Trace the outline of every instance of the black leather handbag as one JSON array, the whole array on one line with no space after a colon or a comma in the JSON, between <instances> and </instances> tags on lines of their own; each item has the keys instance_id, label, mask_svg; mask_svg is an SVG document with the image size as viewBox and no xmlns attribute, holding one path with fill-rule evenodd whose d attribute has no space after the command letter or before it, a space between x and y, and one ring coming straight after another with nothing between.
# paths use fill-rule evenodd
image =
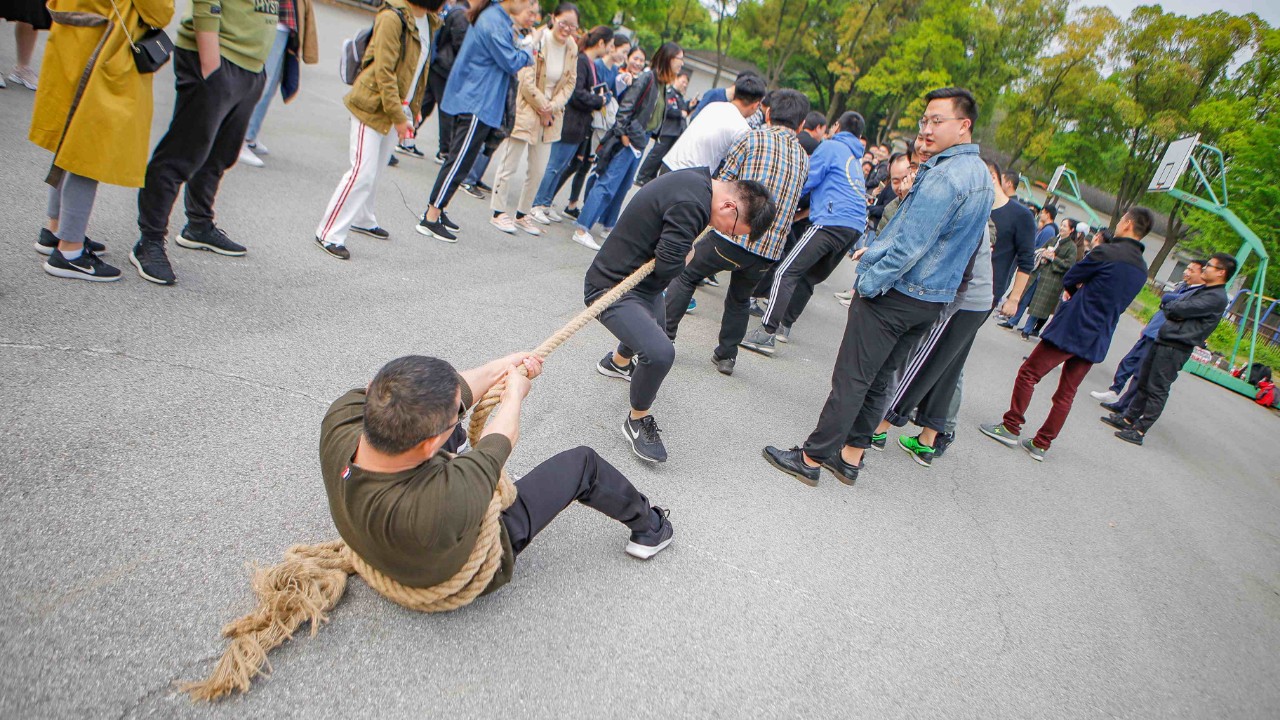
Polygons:
<instances>
[{"instance_id":1,"label":"black leather handbag","mask_svg":"<svg viewBox=\"0 0 1280 720\"><path fill-rule=\"evenodd\" d=\"M168 62L174 49L173 42L161 28L150 28L136 41L132 39L131 34L128 28L124 28L128 39L138 72L142 74L148 74L155 73ZM118 8L113 0L112 5L118 19L123 27L124 20Z\"/></svg>"}]
</instances>

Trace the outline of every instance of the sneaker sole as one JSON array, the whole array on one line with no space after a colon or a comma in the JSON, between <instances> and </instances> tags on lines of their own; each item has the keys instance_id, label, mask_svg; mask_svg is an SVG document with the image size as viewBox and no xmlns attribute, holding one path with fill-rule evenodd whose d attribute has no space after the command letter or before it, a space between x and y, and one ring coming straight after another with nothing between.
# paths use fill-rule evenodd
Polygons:
<instances>
[{"instance_id":1,"label":"sneaker sole","mask_svg":"<svg viewBox=\"0 0 1280 720\"><path fill-rule=\"evenodd\" d=\"M988 431L979 425L979 430L986 436L1008 447L1014 447L1019 444L1019 440L1006 438Z\"/></svg>"},{"instance_id":2,"label":"sneaker sole","mask_svg":"<svg viewBox=\"0 0 1280 720\"><path fill-rule=\"evenodd\" d=\"M246 255L247 250L235 251L231 251L208 244L202 243L180 235L175 241L177 245L187 249L210 251L220 255L234 257L240 257Z\"/></svg>"},{"instance_id":3,"label":"sneaker sole","mask_svg":"<svg viewBox=\"0 0 1280 720\"><path fill-rule=\"evenodd\" d=\"M885 445L879 445L873 442L871 446L872 448L883 452L885 449ZM887 445L887 441L886 439L886 443Z\"/></svg>"},{"instance_id":4,"label":"sneaker sole","mask_svg":"<svg viewBox=\"0 0 1280 720\"><path fill-rule=\"evenodd\" d=\"M765 346L757 345L753 343L741 342L739 346L752 351L767 356L773 356L776 349Z\"/></svg>"},{"instance_id":5,"label":"sneaker sole","mask_svg":"<svg viewBox=\"0 0 1280 720\"><path fill-rule=\"evenodd\" d=\"M509 228L501 226L495 223L491 222L490 223L491 226L500 231L513 236L516 232L516 228L514 227Z\"/></svg>"},{"instance_id":6,"label":"sneaker sole","mask_svg":"<svg viewBox=\"0 0 1280 720\"><path fill-rule=\"evenodd\" d=\"M390 238L389 234L385 236L381 236L362 228L351 227L349 230L350 232L367 236L382 240L389 240Z\"/></svg>"},{"instance_id":7,"label":"sneaker sole","mask_svg":"<svg viewBox=\"0 0 1280 720\"><path fill-rule=\"evenodd\" d=\"M789 343L789 337L779 335L775 335L776 342L783 343Z\"/></svg>"},{"instance_id":8,"label":"sneaker sole","mask_svg":"<svg viewBox=\"0 0 1280 720\"><path fill-rule=\"evenodd\" d=\"M398 153L414 159L426 159L425 154L415 153L397 146L394 151Z\"/></svg>"},{"instance_id":9,"label":"sneaker sole","mask_svg":"<svg viewBox=\"0 0 1280 720\"><path fill-rule=\"evenodd\" d=\"M349 260L349 257L345 258L330 251L331 250L321 242L317 240L313 240L314 244L326 253L325 254L340 260Z\"/></svg>"},{"instance_id":10,"label":"sneaker sole","mask_svg":"<svg viewBox=\"0 0 1280 720\"><path fill-rule=\"evenodd\" d=\"M898 443L898 446L905 452L918 464L927 468L931 467L931 463L924 461L917 453Z\"/></svg>"},{"instance_id":11,"label":"sneaker sole","mask_svg":"<svg viewBox=\"0 0 1280 720\"><path fill-rule=\"evenodd\" d=\"M819 474L819 479L812 479L780 464L766 451L762 450L762 455L768 464L774 468L784 473L793 477L805 485L811 487L817 487L819 483L820 473Z\"/></svg>"},{"instance_id":12,"label":"sneaker sole","mask_svg":"<svg viewBox=\"0 0 1280 720\"><path fill-rule=\"evenodd\" d=\"M585 241L576 237L573 237L573 241L578 244L594 251L598 251L601 247L597 244L593 243L589 244Z\"/></svg>"},{"instance_id":13,"label":"sneaker sole","mask_svg":"<svg viewBox=\"0 0 1280 720\"><path fill-rule=\"evenodd\" d=\"M672 543L674 538L669 538L655 546L648 546L633 542L628 542L626 549L626 553L635 558L643 560L647 560L659 553Z\"/></svg>"},{"instance_id":14,"label":"sneaker sole","mask_svg":"<svg viewBox=\"0 0 1280 720\"><path fill-rule=\"evenodd\" d=\"M171 282L165 281L148 275L144 270L141 264L132 251L129 253L129 258L138 273L143 279L156 284L164 286L171 286L176 284L176 279Z\"/></svg>"},{"instance_id":15,"label":"sneaker sole","mask_svg":"<svg viewBox=\"0 0 1280 720\"><path fill-rule=\"evenodd\" d=\"M1032 453L1032 451L1025 446L1020 443L1020 447L1034 460L1038 462L1043 462L1044 458Z\"/></svg>"},{"instance_id":16,"label":"sneaker sole","mask_svg":"<svg viewBox=\"0 0 1280 720\"><path fill-rule=\"evenodd\" d=\"M430 230L420 225L416 225L415 228L419 234L439 240L448 243L457 243L457 238L450 239L436 234Z\"/></svg>"},{"instance_id":17,"label":"sneaker sole","mask_svg":"<svg viewBox=\"0 0 1280 720\"><path fill-rule=\"evenodd\" d=\"M117 281L122 277L119 274L109 277L90 275L72 270L67 270L54 267L47 262L43 264L44 271L51 276L68 279L76 279L94 282L110 282Z\"/></svg>"},{"instance_id":18,"label":"sneaker sole","mask_svg":"<svg viewBox=\"0 0 1280 720\"><path fill-rule=\"evenodd\" d=\"M1108 416L1103 416L1099 418L1102 423L1118 430L1124 430L1129 429L1130 426L1121 422L1112 422Z\"/></svg>"},{"instance_id":19,"label":"sneaker sole","mask_svg":"<svg viewBox=\"0 0 1280 720\"><path fill-rule=\"evenodd\" d=\"M36 242L33 246L35 251L45 256L51 256L54 248L46 247Z\"/></svg>"},{"instance_id":20,"label":"sneaker sole","mask_svg":"<svg viewBox=\"0 0 1280 720\"><path fill-rule=\"evenodd\" d=\"M626 421L624 418L624 425L621 427L624 438L626 438L634 454L640 459L649 463L656 464L665 462L665 459L652 458L644 455L638 450L633 439L627 430Z\"/></svg>"},{"instance_id":21,"label":"sneaker sole","mask_svg":"<svg viewBox=\"0 0 1280 720\"><path fill-rule=\"evenodd\" d=\"M606 369L598 363L596 367L598 373L606 377L616 378L631 382L632 378L630 374L624 374L619 372Z\"/></svg>"},{"instance_id":22,"label":"sneaker sole","mask_svg":"<svg viewBox=\"0 0 1280 720\"><path fill-rule=\"evenodd\" d=\"M535 237L539 237L543 235L542 231L536 228L530 229L517 226L518 229L525 233Z\"/></svg>"}]
</instances>

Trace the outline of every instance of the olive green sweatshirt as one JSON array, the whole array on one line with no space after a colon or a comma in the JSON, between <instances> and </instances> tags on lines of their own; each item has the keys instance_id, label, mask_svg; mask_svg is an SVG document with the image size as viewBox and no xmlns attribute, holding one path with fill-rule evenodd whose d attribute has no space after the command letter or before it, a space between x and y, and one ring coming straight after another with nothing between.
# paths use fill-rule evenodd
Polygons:
<instances>
[{"instance_id":1,"label":"olive green sweatshirt","mask_svg":"<svg viewBox=\"0 0 1280 720\"><path fill-rule=\"evenodd\" d=\"M198 51L195 35L196 31L218 32L221 57L251 72L262 72L274 40L279 12L279 0L191 0L191 8L180 24L176 46L191 51Z\"/></svg>"}]
</instances>

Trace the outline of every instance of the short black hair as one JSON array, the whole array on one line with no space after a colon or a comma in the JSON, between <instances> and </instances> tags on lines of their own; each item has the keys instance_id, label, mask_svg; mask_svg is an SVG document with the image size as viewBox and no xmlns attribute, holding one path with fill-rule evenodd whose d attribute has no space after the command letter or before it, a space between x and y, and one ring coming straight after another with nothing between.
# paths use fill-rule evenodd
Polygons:
<instances>
[{"instance_id":1,"label":"short black hair","mask_svg":"<svg viewBox=\"0 0 1280 720\"><path fill-rule=\"evenodd\" d=\"M756 240L772 227L776 214L776 206L773 197L768 188L758 181L750 180L738 180L734 182L736 195L746 211L746 220L750 230L749 236L752 240Z\"/></svg>"},{"instance_id":2,"label":"short black hair","mask_svg":"<svg viewBox=\"0 0 1280 720\"><path fill-rule=\"evenodd\" d=\"M1015 189L1018 188L1021 182L1021 174L1016 171L1006 171L1001 175L1003 181L1011 183Z\"/></svg>"},{"instance_id":3,"label":"short black hair","mask_svg":"<svg viewBox=\"0 0 1280 720\"><path fill-rule=\"evenodd\" d=\"M1049 215L1052 221L1056 221L1058 213L1058 210L1056 206L1046 203L1041 209L1041 211Z\"/></svg>"},{"instance_id":4,"label":"short black hair","mask_svg":"<svg viewBox=\"0 0 1280 720\"><path fill-rule=\"evenodd\" d=\"M770 92L764 99L764 106L769 109L770 124L794 130L798 130L805 117L809 113L811 105L809 98L802 93L792 89L780 89Z\"/></svg>"},{"instance_id":5,"label":"short black hair","mask_svg":"<svg viewBox=\"0 0 1280 720\"><path fill-rule=\"evenodd\" d=\"M580 42L580 50L584 51L588 48L594 47L602 42L608 42L612 40L614 36L613 29L605 25L598 25L591 29Z\"/></svg>"},{"instance_id":6,"label":"short black hair","mask_svg":"<svg viewBox=\"0 0 1280 720\"><path fill-rule=\"evenodd\" d=\"M812 130L828 125L827 117L822 113L815 111L811 111L805 118L801 129Z\"/></svg>"},{"instance_id":7,"label":"short black hair","mask_svg":"<svg viewBox=\"0 0 1280 720\"><path fill-rule=\"evenodd\" d=\"M1207 260L1203 259L1195 258L1188 261L1188 266L1193 265L1198 265L1203 267L1207 264Z\"/></svg>"},{"instance_id":8,"label":"short black hair","mask_svg":"<svg viewBox=\"0 0 1280 720\"><path fill-rule=\"evenodd\" d=\"M969 119L972 124L976 124L978 117L978 110L975 98L968 90L957 87L947 87L934 90L925 95L926 104L934 100L943 99L951 100L956 113L963 118Z\"/></svg>"},{"instance_id":9,"label":"short black hair","mask_svg":"<svg viewBox=\"0 0 1280 720\"><path fill-rule=\"evenodd\" d=\"M909 163L911 160L911 156L910 152L895 152L890 157L888 161L889 168L902 159L906 159Z\"/></svg>"},{"instance_id":10,"label":"short black hair","mask_svg":"<svg viewBox=\"0 0 1280 720\"><path fill-rule=\"evenodd\" d=\"M430 12L438 12L443 5L445 0L408 0L409 3L415 6L425 9Z\"/></svg>"},{"instance_id":11,"label":"short black hair","mask_svg":"<svg viewBox=\"0 0 1280 720\"><path fill-rule=\"evenodd\" d=\"M632 45L632 37L626 33L616 32L612 39L612 45L616 48L625 45Z\"/></svg>"},{"instance_id":12,"label":"short black hair","mask_svg":"<svg viewBox=\"0 0 1280 720\"><path fill-rule=\"evenodd\" d=\"M414 355L394 359L381 368L368 387L363 416L363 433L375 450L392 455L403 453L427 439L447 430L458 421L458 397L460 377L451 364L438 358Z\"/></svg>"},{"instance_id":13,"label":"short black hair","mask_svg":"<svg viewBox=\"0 0 1280 720\"><path fill-rule=\"evenodd\" d=\"M735 79L740 79L748 77L763 78L757 71L750 69L745 69L738 73Z\"/></svg>"},{"instance_id":14,"label":"short black hair","mask_svg":"<svg viewBox=\"0 0 1280 720\"><path fill-rule=\"evenodd\" d=\"M1095 233L1101 235L1103 239L1102 241L1104 244L1112 242L1114 236L1112 232L1106 227L1095 229Z\"/></svg>"},{"instance_id":15,"label":"short black hair","mask_svg":"<svg viewBox=\"0 0 1280 720\"><path fill-rule=\"evenodd\" d=\"M861 137L865 129L865 121L862 115L855 111L848 111L840 115L837 121L840 132L847 132L851 133L856 137Z\"/></svg>"},{"instance_id":16,"label":"short black hair","mask_svg":"<svg viewBox=\"0 0 1280 720\"><path fill-rule=\"evenodd\" d=\"M1132 224L1135 232L1139 236L1134 239L1141 239L1151 232L1154 221L1154 217L1150 210L1143 207L1136 206L1129 209L1124 216L1128 218Z\"/></svg>"},{"instance_id":17,"label":"short black hair","mask_svg":"<svg viewBox=\"0 0 1280 720\"><path fill-rule=\"evenodd\" d=\"M767 87L763 79L755 74L741 74L734 82L734 99L743 101L748 104L763 100L767 92Z\"/></svg>"},{"instance_id":18,"label":"short black hair","mask_svg":"<svg viewBox=\"0 0 1280 720\"><path fill-rule=\"evenodd\" d=\"M1238 265L1235 257L1229 254L1228 253L1215 253L1210 256L1210 260L1217 260L1222 266L1226 274L1228 280L1234 276Z\"/></svg>"}]
</instances>

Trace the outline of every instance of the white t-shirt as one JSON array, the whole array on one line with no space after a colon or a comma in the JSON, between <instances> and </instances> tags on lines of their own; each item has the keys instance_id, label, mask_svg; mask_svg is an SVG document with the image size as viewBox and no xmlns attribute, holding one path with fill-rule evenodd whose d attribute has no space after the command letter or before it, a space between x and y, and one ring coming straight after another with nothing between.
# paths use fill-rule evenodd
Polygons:
<instances>
[{"instance_id":1,"label":"white t-shirt","mask_svg":"<svg viewBox=\"0 0 1280 720\"><path fill-rule=\"evenodd\" d=\"M750 130L747 119L742 116L737 106L731 102L716 102L705 107L690 124L664 158L663 162L671 171L697 167L708 167L713 173L734 144Z\"/></svg>"}]
</instances>

